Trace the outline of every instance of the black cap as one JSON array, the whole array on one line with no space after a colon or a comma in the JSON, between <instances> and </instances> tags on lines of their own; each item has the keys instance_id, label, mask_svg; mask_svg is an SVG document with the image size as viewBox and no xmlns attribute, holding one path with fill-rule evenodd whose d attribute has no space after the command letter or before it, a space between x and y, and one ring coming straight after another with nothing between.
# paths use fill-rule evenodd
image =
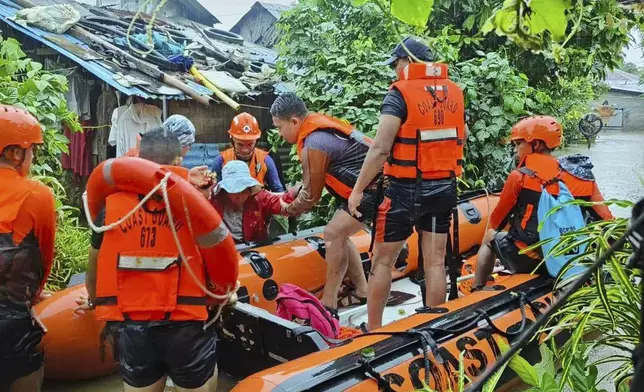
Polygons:
<instances>
[{"instance_id":1,"label":"black cap","mask_svg":"<svg viewBox=\"0 0 644 392\"><path fill-rule=\"evenodd\" d=\"M433 55L429 48L425 45L417 41L410 37L408 37L402 41L409 51L411 53L420 60L427 61L433 61ZM402 44L398 44L393 51L391 57L387 60L377 64L380 65L390 65L394 63L397 59L411 57L403 47Z\"/></svg>"}]
</instances>

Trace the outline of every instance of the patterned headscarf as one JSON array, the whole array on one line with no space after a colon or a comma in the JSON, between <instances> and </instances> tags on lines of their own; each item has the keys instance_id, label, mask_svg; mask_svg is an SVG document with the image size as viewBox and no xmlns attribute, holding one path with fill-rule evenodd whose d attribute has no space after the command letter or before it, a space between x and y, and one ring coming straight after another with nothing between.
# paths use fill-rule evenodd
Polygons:
<instances>
[{"instance_id":1,"label":"patterned headscarf","mask_svg":"<svg viewBox=\"0 0 644 392\"><path fill-rule=\"evenodd\" d=\"M184 116L180 115L173 115L167 118L167 119L163 124L164 129L175 134L178 138L182 147L188 147L192 145L195 141L195 135L196 131L194 125L189 119Z\"/></svg>"}]
</instances>

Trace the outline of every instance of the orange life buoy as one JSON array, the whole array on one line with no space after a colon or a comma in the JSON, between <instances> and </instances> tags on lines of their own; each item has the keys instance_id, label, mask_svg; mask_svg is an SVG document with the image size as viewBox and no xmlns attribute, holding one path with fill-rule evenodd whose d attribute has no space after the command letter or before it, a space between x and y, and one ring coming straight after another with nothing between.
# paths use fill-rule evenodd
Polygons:
<instances>
[{"instance_id":1,"label":"orange life buoy","mask_svg":"<svg viewBox=\"0 0 644 392\"><path fill-rule=\"evenodd\" d=\"M99 164L89 177L86 193L86 204L90 216L93 222L105 205L106 197L118 192L130 192L145 195L155 188L167 177L167 193L172 214L177 218L189 222L193 236L207 268L216 266L217 274L209 274L209 290L217 296L225 296L237 286L239 258L233 239L218 213L201 193L179 175L171 172L163 166L144 159L132 157L121 157L105 161Z\"/></svg>"}]
</instances>

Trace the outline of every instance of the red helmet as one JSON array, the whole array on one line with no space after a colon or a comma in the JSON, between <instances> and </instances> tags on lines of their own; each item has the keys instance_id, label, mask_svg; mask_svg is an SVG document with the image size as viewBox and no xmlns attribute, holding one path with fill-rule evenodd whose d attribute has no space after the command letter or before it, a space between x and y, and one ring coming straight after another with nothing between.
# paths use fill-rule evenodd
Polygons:
<instances>
[{"instance_id":1,"label":"red helmet","mask_svg":"<svg viewBox=\"0 0 644 392\"><path fill-rule=\"evenodd\" d=\"M230 128L228 132L230 136L236 139L249 141L258 139L261 137L261 133L258 122L255 117L247 113L241 113L233 118Z\"/></svg>"},{"instance_id":2,"label":"red helmet","mask_svg":"<svg viewBox=\"0 0 644 392\"><path fill-rule=\"evenodd\" d=\"M4 105L0 105L0 153L7 147L14 145L24 148L28 148L33 144L43 144L42 130L38 120L26 110L14 106Z\"/></svg>"},{"instance_id":3,"label":"red helmet","mask_svg":"<svg viewBox=\"0 0 644 392\"><path fill-rule=\"evenodd\" d=\"M510 141L523 140L530 142L536 140L540 140L544 142L548 148L553 149L561 145L562 133L562 128L559 122L554 117L548 116L534 116L523 119L513 126L510 137Z\"/></svg>"}]
</instances>

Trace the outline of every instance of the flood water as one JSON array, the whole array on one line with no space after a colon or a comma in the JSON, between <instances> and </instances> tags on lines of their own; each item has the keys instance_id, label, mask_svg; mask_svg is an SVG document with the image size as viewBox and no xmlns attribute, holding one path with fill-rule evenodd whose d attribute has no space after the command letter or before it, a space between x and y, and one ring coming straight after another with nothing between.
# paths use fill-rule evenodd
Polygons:
<instances>
[{"instance_id":1,"label":"flood water","mask_svg":"<svg viewBox=\"0 0 644 392\"><path fill-rule=\"evenodd\" d=\"M644 197L644 132L638 133L626 133L618 131L603 131L594 145L589 149L585 146L574 146L561 151L556 155L562 155L578 153L590 156L595 166L593 170L600 188L605 198L614 198L635 201ZM46 383L44 392L119 392L123 391L121 379L116 375L95 380L61 384ZM220 375L218 391L222 392L229 391L234 385L234 381L224 375ZM617 207L611 207L612 212L617 216L624 217L630 216L630 210ZM594 352L593 356L595 360L615 353ZM600 367L600 377L611 369L608 364ZM175 388L168 386L165 390L174 392ZM609 384L600 386L608 389Z\"/></svg>"}]
</instances>

